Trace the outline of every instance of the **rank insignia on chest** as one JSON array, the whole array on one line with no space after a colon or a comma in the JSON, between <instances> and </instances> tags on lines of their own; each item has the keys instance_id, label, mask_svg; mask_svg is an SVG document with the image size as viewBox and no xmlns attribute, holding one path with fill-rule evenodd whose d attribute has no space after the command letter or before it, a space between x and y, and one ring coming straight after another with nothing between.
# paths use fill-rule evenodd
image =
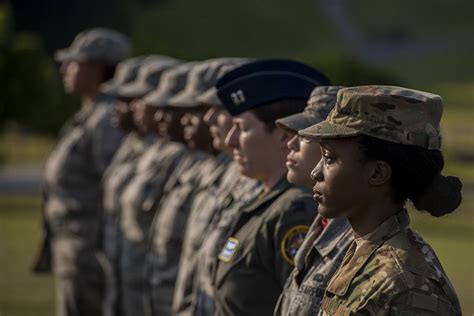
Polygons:
<instances>
[{"instance_id":1,"label":"rank insignia on chest","mask_svg":"<svg viewBox=\"0 0 474 316\"><path fill-rule=\"evenodd\" d=\"M286 232L284 237L281 243L281 249L282 255L285 260L292 265L294 265L294 259L305 238L307 233L309 229L309 226L303 225L299 225L291 228Z\"/></svg>"},{"instance_id":2,"label":"rank insignia on chest","mask_svg":"<svg viewBox=\"0 0 474 316\"><path fill-rule=\"evenodd\" d=\"M232 261L239 247L240 243L236 238L230 237L229 237L224 246L218 257L221 261L228 262Z\"/></svg>"}]
</instances>

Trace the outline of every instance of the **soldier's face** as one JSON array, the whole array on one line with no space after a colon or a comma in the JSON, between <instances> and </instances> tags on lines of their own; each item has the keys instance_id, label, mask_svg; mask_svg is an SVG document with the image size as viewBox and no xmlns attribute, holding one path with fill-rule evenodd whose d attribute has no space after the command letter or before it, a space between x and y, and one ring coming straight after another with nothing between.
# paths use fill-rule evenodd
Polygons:
<instances>
[{"instance_id":1,"label":"soldier's face","mask_svg":"<svg viewBox=\"0 0 474 316\"><path fill-rule=\"evenodd\" d=\"M287 157L286 165L288 169L287 178L290 183L306 186L312 188L315 182L311 178L311 171L321 158L319 143L318 143L313 139L304 137L294 134L292 138L288 141L287 145L290 152Z\"/></svg>"},{"instance_id":2,"label":"soldier's face","mask_svg":"<svg viewBox=\"0 0 474 316\"><path fill-rule=\"evenodd\" d=\"M177 109L160 109L155 113L154 117L158 132L159 136L165 137L172 141L180 142L184 142L184 129L180 122L182 116L186 113L181 110Z\"/></svg>"},{"instance_id":3,"label":"soldier's face","mask_svg":"<svg viewBox=\"0 0 474 316\"><path fill-rule=\"evenodd\" d=\"M320 148L322 157L310 175L316 182L313 188L314 198L318 205L318 212L323 216L327 218L346 217L349 219L365 212L373 197L374 193L369 183L371 173L373 172L373 167L372 163L365 160L359 148L359 144L353 138L349 139L334 139L321 141Z\"/></svg>"},{"instance_id":4,"label":"soldier's face","mask_svg":"<svg viewBox=\"0 0 474 316\"><path fill-rule=\"evenodd\" d=\"M81 95L96 92L97 88L101 84L103 72L103 68L101 65L94 63L81 62L73 61L63 62L60 69L61 73L62 72L64 88L67 93L75 93Z\"/></svg>"},{"instance_id":5,"label":"soldier's face","mask_svg":"<svg viewBox=\"0 0 474 316\"><path fill-rule=\"evenodd\" d=\"M155 127L154 116L156 111L156 107L146 105L146 103L139 99L132 101L131 106L133 110L133 118L139 132L144 133L149 133L153 131Z\"/></svg>"},{"instance_id":6,"label":"soldier's face","mask_svg":"<svg viewBox=\"0 0 474 316\"><path fill-rule=\"evenodd\" d=\"M225 139L227 135L232 127L232 117L223 109L212 107L205 113L204 120L209 127L209 131L212 137L213 141L213 145L216 150L227 152L231 152L229 148L225 143Z\"/></svg>"},{"instance_id":7,"label":"soldier's face","mask_svg":"<svg viewBox=\"0 0 474 316\"><path fill-rule=\"evenodd\" d=\"M134 121L133 114L130 104L122 100L116 100L114 105L114 109L112 119L112 124L116 127L118 127L124 131L129 132L136 129L136 125Z\"/></svg>"},{"instance_id":8,"label":"soldier's face","mask_svg":"<svg viewBox=\"0 0 474 316\"><path fill-rule=\"evenodd\" d=\"M266 130L263 122L257 119L253 113L249 112L245 112L233 118L233 126L226 138L226 144L233 149L233 159L239 164L242 174L255 179L264 181L270 177L275 170L275 163L279 164L279 158L282 154L287 156L287 149L281 147L286 147L287 138L284 138L285 133L278 128L270 132ZM285 142L282 144L283 138Z\"/></svg>"},{"instance_id":9,"label":"soldier's face","mask_svg":"<svg viewBox=\"0 0 474 316\"><path fill-rule=\"evenodd\" d=\"M208 152L212 150L212 139L207 126L204 122L203 116L204 114L202 110L197 112L189 112L183 115L181 119L181 124L184 129L184 138L188 146L193 149L196 149Z\"/></svg>"}]
</instances>

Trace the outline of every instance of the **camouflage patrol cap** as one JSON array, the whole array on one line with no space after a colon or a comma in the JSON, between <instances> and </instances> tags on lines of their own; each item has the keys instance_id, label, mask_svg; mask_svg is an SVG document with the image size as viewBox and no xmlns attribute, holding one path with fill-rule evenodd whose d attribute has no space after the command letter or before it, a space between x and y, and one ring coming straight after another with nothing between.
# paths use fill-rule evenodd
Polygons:
<instances>
[{"instance_id":1,"label":"camouflage patrol cap","mask_svg":"<svg viewBox=\"0 0 474 316\"><path fill-rule=\"evenodd\" d=\"M177 107L194 107L200 105L197 100L198 97L214 86L217 81L221 68L225 66L235 64L243 60L240 58L217 58L204 61L195 66L188 75L188 81L184 90L173 98L169 100L169 105Z\"/></svg>"},{"instance_id":2,"label":"camouflage patrol cap","mask_svg":"<svg viewBox=\"0 0 474 316\"><path fill-rule=\"evenodd\" d=\"M137 76L139 68L145 61L147 57L141 56L138 57L130 58L123 61L118 64L113 78L101 85L100 89L102 93L104 93L113 96L117 96L119 87L135 80Z\"/></svg>"},{"instance_id":3,"label":"camouflage patrol cap","mask_svg":"<svg viewBox=\"0 0 474 316\"><path fill-rule=\"evenodd\" d=\"M127 84L120 86L118 93L119 97L130 98L138 98L142 97L157 87L163 73L167 70L180 63L180 61L170 57L164 56L148 58L144 64L140 66L136 80Z\"/></svg>"},{"instance_id":4,"label":"camouflage patrol cap","mask_svg":"<svg viewBox=\"0 0 474 316\"><path fill-rule=\"evenodd\" d=\"M299 134L304 136L324 138L331 138L350 137L362 134L396 143L417 146L432 150L440 148L441 142L440 129L439 125L443 109L442 97L434 94L400 87L388 86L374 86L347 87L338 92L336 105L325 121L300 131Z\"/></svg>"},{"instance_id":5,"label":"camouflage patrol cap","mask_svg":"<svg viewBox=\"0 0 474 316\"><path fill-rule=\"evenodd\" d=\"M129 39L123 34L116 31L104 28L96 28L84 31L78 34L73 41L70 47L58 50L55 54L55 60L59 62L71 61L88 62L97 62L107 64L114 65L128 57L131 49Z\"/></svg>"},{"instance_id":6,"label":"camouflage patrol cap","mask_svg":"<svg viewBox=\"0 0 474 316\"><path fill-rule=\"evenodd\" d=\"M307 103L307 105L303 112L295 114L276 120L276 125L283 129L294 133L318 123L324 121L330 112L334 107L336 103L337 92L344 87L341 86L319 86L314 88Z\"/></svg>"},{"instance_id":7,"label":"camouflage patrol cap","mask_svg":"<svg viewBox=\"0 0 474 316\"><path fill-rule=\"evenodd\" d=\"M196 98L198 104L209 106L218 106L223 107L222 103L217 95L217 89L213 86ZM239 66L244 64L250 61L249 59L243 59L245 58L240 59L236 58L234 62L230 64L223 65L219 70L216 81L218 80L227 73L231 71Z\"/></svg>"},{"instance_id":8,"label":"camouflage patrol cap","mask_svg":"<svg viewBox=\"0 0 474 316\"><path fill-rule=\"evenodd\" d=\"M164 72L161 79L157 89L149 93L142 99L147 105L159 107L167 106L170 99L179 93L182 92L186 85L188 76L190 71L199 63L197 62L188 62L186 63L180 64L169 69Z\"/></svg>"}]
</instances>

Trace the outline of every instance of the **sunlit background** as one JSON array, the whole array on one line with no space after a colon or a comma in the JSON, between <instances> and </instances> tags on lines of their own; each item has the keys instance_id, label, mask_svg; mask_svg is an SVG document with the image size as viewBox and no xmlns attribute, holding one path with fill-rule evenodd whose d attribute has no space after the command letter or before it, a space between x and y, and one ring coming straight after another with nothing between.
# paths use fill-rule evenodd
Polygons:
<instances>
[{"instance_id":1,"label":"sunlit background","mask_svg":"<svg viewBox=\"0 0 474 316\"><path fill-rule=\"evenodd\" d=\"M101 26L117 29L129 35L133 43L135 55L158 53L186 60L198 60L223 56L248 57L286 57L306 62L323 71L338 85L393 84L440 94L445 99L445 110L442 121L443 145L446 160L445 173L459 176L464 182L464 201L457 212L439 219L412 212L413 225L436 250L459 295L464 315L474 315L474 24L474 2L467 0L400 0L394 1L356 0L249 0L229 1L207 0L194 1L176 0L36 0L0 1L0 315L52 315L54 311L54 292L52 276L32 276L29 270L39 242L40 198L38 184L41 178L41 169L61 125L80 106L77 99L63 94L58 67L51 58L55 50L69 45L75 34L87 28Z\"/></svg>"}]
</instances>

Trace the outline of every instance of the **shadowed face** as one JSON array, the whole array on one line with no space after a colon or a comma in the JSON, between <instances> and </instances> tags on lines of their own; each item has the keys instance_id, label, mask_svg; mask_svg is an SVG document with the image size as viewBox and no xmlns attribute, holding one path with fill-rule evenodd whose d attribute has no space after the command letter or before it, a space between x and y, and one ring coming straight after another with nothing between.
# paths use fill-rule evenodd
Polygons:
<instances>
[{"instance_id":1,"label":"shadowed face","mask_svg":"<svg viewBox=\"0 0 474 316\"><path fill-rule=\"evenodd\" d=\"M184 129L180 122L182 117L186 113L182 110L168 107L160 108L158 109L154 116L154 122L157 129L158 135L165 137L172 141L184 143Z\"/></svg>"},{"instance_id":2,"label":"shadowed face","mask_svg":"<svg viewBox=\"0 0 474 316\"><path fill-rule=\"evenodd\" d=\"M204 116L204 121L209 127L209 131L212 137L213 141L213 145L215 149L220 151L229 152L230 150L228 146L226 145L225 140L226 137L232 127L232 117L224 109L217 107L210 107Z\"/></svg>"},{"instance_id":3,"label":"shadowed face","mask_svg":"<svg viewBox=\"0 0 474 316\"><path fill-rule=\"evenodd\" d=\"M130 103L117 99L114 104L114 110L112 116L112 124L116 127L118 127L125 132L129 132L137 129L134 119L132 108Z\"/></svg>"},{"instance_id":4,"label":"shadowed face","mask_svg":"<svg viewBox=\"0 0 474 316\"><path fill-rule=\"evenodd\" d=\"M288 169L287 178L290 183L301 185L312 188L315 181L311 179L311 171L321 158L319 143L317 143L314 139L308 138L294 134L292 138L288 141L287 145L290 152L287 157L286 165Z\"/></svg>"},{"instance_id":5,"label":"shadowed face","mask_svg":"<svg viewBox=\"0 0 474 316\"><path fill-rule=\"evenodd\" d=\"M104 69L102 65L95 63L71 61L63 62L60 69L63 79L64 89L66 93L73 93L81 95L87 94L96 91L98 87L101 83Z\"/></svg>"},{"instance_id":6,"label":"shadowed face","mask_svg":"<svg viewBox=\"0 0 474 316\"><path fill-rule=\"evenodd\" d=\"M321 159L317 165L311 173L312 177L316 182L313 188L315 202L318 202L318 212L323 216L327 218L346 217L350 218L357 215L358 210L365 209L371 198L369 180L372 173L372 168L371 163L363 159L359 144L353 139L330 139L326 140L322 140L320 145Z\"/></svg>"},{"instance_id":7,"label":"shadowed face","mask_svg":"<svg viewBox=\"0 0 474 316\"><path fill-rule=\"evenodd\" d=\"M184 129L184 138L189 148L208 152L212 152L213 149L212 144L212 139L208 127L205 123L203 118L204 114L203 109L198 111L188 112L182 116L181 120L181 124Z\"/></svg>"},{"instance_id":8,"label":"shadowed face","mask_svg":"<svg viewBox=\"0 0 474 316\"><path fill-rule=\"evenodd\" d=\"M152 132L155 130L155 125L154 116L157 109L156 107L150 106L140 99L137 99L131 102L131 106L133 113L133 119L139 131L144 134Z\"/></svg>"}]
</instances>

